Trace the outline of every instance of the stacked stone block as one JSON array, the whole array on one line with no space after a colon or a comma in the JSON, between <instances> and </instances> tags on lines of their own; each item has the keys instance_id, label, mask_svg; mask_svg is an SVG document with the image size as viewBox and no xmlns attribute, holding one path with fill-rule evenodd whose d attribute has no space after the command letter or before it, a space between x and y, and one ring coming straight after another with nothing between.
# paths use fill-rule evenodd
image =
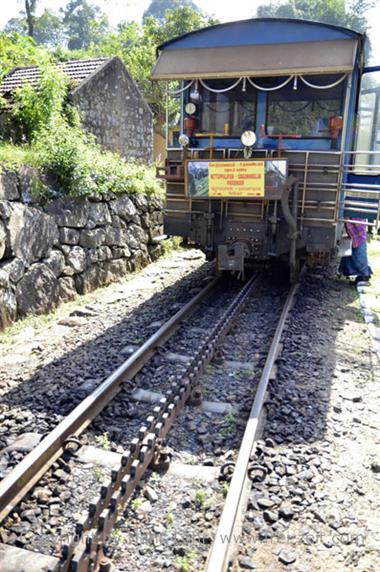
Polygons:
<instances>
[{"instance_id":1,"label":"stacked stone block","mask_svg":"<svg viewBox=\"0 0 380 572\"><path fill-rule=\"evenodd\" d=\"M0 330L28 313L39 314L52 310L62 301L72 299L77 293L85 294L100 286L108 284L128 273L145 265L159 256L162 248L153 242L154 237L162 234L162 200L155 196L137 195L79 198L66 197L52 201L44 208L24 203L30 203L30 193L22 194L23 182L19 174L3 170L0 176Z\"/></svg>"}]
</instances>

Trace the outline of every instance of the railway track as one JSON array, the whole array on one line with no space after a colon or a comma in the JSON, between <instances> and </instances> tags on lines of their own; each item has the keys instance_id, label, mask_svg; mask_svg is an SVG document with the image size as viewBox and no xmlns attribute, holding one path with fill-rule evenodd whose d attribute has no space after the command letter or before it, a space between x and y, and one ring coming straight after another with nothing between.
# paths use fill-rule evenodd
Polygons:
<instances>
[{"instance_id":1,"label":"railway track","mask_svg":"<svg viewBox=\"0 0 380 572\"><path fill-rule=\"evenodd\" d=\"M105 571L110 568L108 544L111 533L120 515L144 476L152 467L159 471L166 470L169 464L170 453L165 442L169 435L169 431L178 415L183 414L185 404L189 403L201 408L208 415L231 415L235 408L228 403L203 400L201 381L213 357L222 361L227 357L220 350L224 339L251 298L260 281L261 276L255 275L242 287L233 290L216 309L213 316L211 300L215 298L216 289L223 290L218 279L212 281L166 323L121 366L78 406L0 482L0 518L5 528L13 523L12 516L20 502L25 514L28 510L28 499L50 467L62 478L77 461L97 466L99 462L108 469L98 492L87 504L88 509L77 518L72 518L66 537L55 541L60 550L41 552L30 551L5 544L0 544L0 569L5 572L27 572ZM245 493L248 489L250 456L258 433L268 381L275 361L282 331L297 288L292 288L287 297L278 307L279 319L266 359L250 412L238 456L223 464L223 469L233 473L225 503L206 564L207 572L227 570L234 545L232 539L238 538L239 523L244 506ZM120 453L105 451L99 454L99 447L83 444L83 431L127 389L129 399L149 405L143 412L150 410L143 424L139 426L137 434ZM171 364L166 392L162 394L161 384L137 389L131 385L131 380L158 355L163 348L169 348ZM187 344L176 337L191 323L198 342L195 347L191 337L192 354L183 356ZM199 315L210 313L201 327L197 327L197 309ZM248 398L249 406L252 401L252 383L248 383ZM181 355L170 351L177 347L181 349ZM163 375L167 375L168 370L164 368Z\"/></svg>"}]
</instances>

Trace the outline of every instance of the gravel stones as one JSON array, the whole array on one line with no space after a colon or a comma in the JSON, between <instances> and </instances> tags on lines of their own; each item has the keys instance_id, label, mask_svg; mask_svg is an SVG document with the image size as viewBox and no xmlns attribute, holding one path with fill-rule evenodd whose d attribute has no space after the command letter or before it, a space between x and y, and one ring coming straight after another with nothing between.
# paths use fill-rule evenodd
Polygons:
<instances>
[{"instance_id":1,"label":"gravel stones","mask_svg":"<svg viewBox=\"0 0 380 572\"><path fill-rule=\"evenodd\" d=\"M245 554L254 549L253 561L260 570L282 570L288 568L295 572L329 569L346 570L353 568L361 570L377 570L380 565L378 557L371 552L370 545L376 534L371 518L373 508L366 497L370 490L373 499L378 475L370 470L374 452L377 402L375 396L379 376L372 368L366 335L352 307L356 292L328 280L315 280L306 273L290 317L275 380L271 382L264 433L264 442L259 443L252 462L266 467L268 472L264 482L253 482L246 522L254 524L254 533L249 534L244 527L240 553ZM274 496L281 500L275 507L265 507L251 501L262 497L271 500ZM364 529L366 541L359 541ZM271 518L271 511L278 517L277 521ZM267 550L269 537L271 550Z\"/></svg>"},{"instance_id":2,"label":"gravel stones","mask_svg":"<svg viewBox=\"0 0 380 572\"><path fill-rule=\"evenodd\" d=\"M290 506L281 506L280 510L279 511L279 516L285 520L289 520L293 517L295 513L293 508Z\"/></svg>"},{"instance_id":3,"label":"gravel stones","mask_svg":"<svg viewBox=\"0 0 380 572\"><path fill-rule=\"evenodd\" d=\"M251 558L247 557L244 557L239 559L239 565L242 569L247 570L256 570L257 568Z\"/></svg>"},{"instance_id":4,"label":"gravel stones","mask_svg":"<svg viewBox=\"0 0 380 572\"><path fill-rule=\"evenodd\" d=\"M380 472L380 463L376 461L375 461L371 463L371 471L374 473L379 474Z\"/></svg>"},{"instance_id":5,"label":"gravel stones","mask_svg":"<svg viewBox=\"0 0 380 572\"><path fill-rule=\"evenodd\" d=\"M283 550L279 553L278 558L280 562L286 565L289 565L295 562L297 558L297 556L295 552L284 550Z\"/></svg>"},{"instance_id":6,"label":"gravel stones","mask_svg":"<svg viewBox=\"0 0 380 572\"><path fill-rule=\"evenodd\" d=\"M260 508L265 509L273 507L276 505L276 502L273 500L269 498L262 497L257 499L257 504Z\"/></svg>"},{"instance_id":7,"label":"gravel stones","mask_svg":"<svg viewBox=\"0 0 380 572\"><path fill-rule=\"evenodd\" d=\"M277 513L273 511L265 510L263 514L265 520L271 524L277 522L279 517Z\"/></svg>"},{"instance_id":8,"label":"gravel stones","mask_svg":"<svg viewBox=\"0 0 380 572\"><path fill-rule=\"evenodd\" d=\"M211 270L208 264L201 268L203 258L193 261L182 259L182 252L171 256L142 271L147 275L134 276L130 281L113 286L94 295L91 314L87 307L82 307L82 316L72 315L73 307L47 324L22 329L11 337L12 344L0 344L0 389L2 393L2 407L0 411L0 449L8 445L4 437L29 432L43 433L54 427L59 417L71 411L80 398L85 396L90 390L79 391L78 387L87 379L94 379L98 386L126 357L118 352L127 345L136 348L152 333L147 326L158 314L167 320L172 313L173 296L184 304L189 298L189 291ZM58 279L58 285L66 290L69 298L73 295L73 278ZM0 303L0 320L7 319L5 312L8 306ZM15 461L7 457L7 462L4 467L0 457L2 474ZM28 417L20 417L20 407L26 412L35 412ZM176 260L175 269L167 269L169 260ZM129 410L127 401L123 410L124 417ZM188 270L196 271L192 277ZM0 287L0 300L4 292ZM164 292L166 285L171 288ZM86 374L82 381L84 370Z\"/></svg>"},{"instance_id":9,"label":"gravel stones","mask_svg":"<svg viewBox=\"0 0 380 572\"><path fill-rule=\"evenodd\" d=\"M158 498L158 496L154 489L151 487L147 486L144 491L144 496L152 503L157 502Z\"/></svg>"}]
</instances>

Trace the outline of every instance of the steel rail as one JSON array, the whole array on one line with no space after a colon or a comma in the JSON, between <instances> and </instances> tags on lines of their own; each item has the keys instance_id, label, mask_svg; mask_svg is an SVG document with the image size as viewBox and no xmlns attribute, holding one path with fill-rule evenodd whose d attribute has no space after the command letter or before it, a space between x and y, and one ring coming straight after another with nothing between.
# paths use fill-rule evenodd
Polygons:
<instances>
[{"instance_id":1,"label":"steel rail","mask_svg":"<svg viewBox=\"0 0 380 572\"><path fill-rule=\"evenodd\" d=\"M236 542L236 528L243 511L246 498L245 492L249 486L248 466L259 431L259 425L271 372L275 363L282 334L288 314L292 306L299 284L295 284L290 290L278 323L259 383L246 427L232 478L214 541L206 563L205 572L227 572L232 549Z\"/></svg>"},{"instance_id":2,"label":"steel rail","mask_svg":"<svg viewBox=\"0 0 380 572\"><path fill-rule=\"evenodd\" d=\"M220 280L220 276L213 280L151 336L140 348L90 394L41 441L0 483L0 524L26 494L41 478L58 457L63 453L65 441L72 435L78 436L92 421L96 416L114 397L121 390L123 381L131 378L140 370L153 354L156 348L168 340L181 324L182 320L189 316L216 285Z\"/></svg>"},{"instance_id":3,"label":"steel rail","mask_svg":"<svg viewBox=\"0 0 380 572\"><path fill-rule=\"evenodd\" d=\"M193 392L197 388L202 375L220 343L231 327L259 279L261 274L255 274L244 285L213 326L209 329L196 353L192 358L184 373L180 375L160 403L153 411L139 431L139 437L132 440L130 448L123 453L120 466L112 471L111 478L101 486L100 495L91 502L87 514L83 513L75 528L75 538L62 546L62 557L56 572L86 572L97 570L97 566L103 557L102 548L112 529L118 513L118 507L124 505L130 497L151 462L159 457L161 449L156 447L166 436L178 415Z\"/></svg>"}]
</instances>

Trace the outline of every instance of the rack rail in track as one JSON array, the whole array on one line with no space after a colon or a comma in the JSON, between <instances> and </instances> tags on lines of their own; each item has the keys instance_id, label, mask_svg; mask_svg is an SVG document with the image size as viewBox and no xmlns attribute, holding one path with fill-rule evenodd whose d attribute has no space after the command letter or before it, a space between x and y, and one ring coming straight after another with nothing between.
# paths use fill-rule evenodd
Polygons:
<instances>
[{"instance_id":1,"label":"rack rail in track","mask_svg":"<svg viewBox=\"0 0 380 572\"><path fill-rule=\"evenodd\" d=\"M179 376L169 392L152 411L128 450L121 457L120 466L112 470L111 478L101 488L99 497L91 504L87 515L77 523L75 536L63 547L61 557L57 558L29 553L36 567L29 570L48 570L52 572L80 572L105 569L107 563L102 548L117 518L118 508L128 500L148 467L154 462L158 463L162 452L162 442L178 414L197 389L199 379L257 283L259 275L255 275L242 287L202 341L183 375ZM4 519L40 479L47 470L64 452L68 444L72 443L119 392L125 380L130 380L152 356L157 348L169 339L185 319L189 317L217 285L219 279L215 279L200 292L165 324L122 365L79 405L34 449L30 452L0 484L0 521ZM0 544L0 562L14 572L21 570L23 565L16 550L13 565L10 560L13 551Z\"/></svg>"}]
</instances>

